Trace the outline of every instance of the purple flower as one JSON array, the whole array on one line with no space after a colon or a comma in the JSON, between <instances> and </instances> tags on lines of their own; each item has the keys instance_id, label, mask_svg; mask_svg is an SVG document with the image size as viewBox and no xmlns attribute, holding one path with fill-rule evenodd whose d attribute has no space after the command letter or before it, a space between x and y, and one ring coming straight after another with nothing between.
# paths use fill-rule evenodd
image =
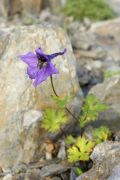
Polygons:
<instances>
[{"instance_id":1,"label":"purple flower","mask_svg":"<svg viewBox=\"0 0 120 180\"><path fill-rule=\"evenodd\" d=\"M58 69L56 69L52 62L50 61L54 58L60 55L62 55L66 52L66 48L65 47L64 51L48 55L44 53L42 49L41 48L37 48L36 50L35 48L35 52L28 52L28 53L24 55L21 55L18 57L28 65L27 69L27 73L29 76L29 78L34 79L34 86L37 87L37 85L44 81L50 76L53 74L57 74L58 73Z\"/></svg>"}]
</instances>

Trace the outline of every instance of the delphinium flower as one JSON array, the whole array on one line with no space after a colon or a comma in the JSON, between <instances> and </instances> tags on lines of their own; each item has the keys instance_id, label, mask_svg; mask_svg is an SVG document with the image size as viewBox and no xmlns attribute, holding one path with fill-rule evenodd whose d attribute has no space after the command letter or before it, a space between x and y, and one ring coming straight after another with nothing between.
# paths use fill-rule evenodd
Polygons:
<instances>
[{"instance_id":1,"label":"delphinium flower","mask_svg":"<svg viewBox=\"0 0 120 180\"><path fill-rule=\"evenodd\" d=\"M48 55L44 53L42 49L41 48L37 48L36 47L35 52L27 52L29 53L22 55L17 56L28 65L27 69L27 73L29 76L29 78L34 79L34 86L37 87L41 82L45 81L48 77L58 73L58 70L51 61L54 58L60 55L62 55L66 52L66 48L61 52L56 53Z\"/></svg>"}]
</instances>

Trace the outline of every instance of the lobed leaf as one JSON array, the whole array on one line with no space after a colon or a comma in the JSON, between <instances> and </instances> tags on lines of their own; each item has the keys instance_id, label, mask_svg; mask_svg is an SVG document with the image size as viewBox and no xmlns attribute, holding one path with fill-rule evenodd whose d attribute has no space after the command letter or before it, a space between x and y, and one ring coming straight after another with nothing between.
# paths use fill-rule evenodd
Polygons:
<instances>
[{"instance_id":1,"label":"lobed leaf","mask_svg":"<svg viewBox=\"0 0 120 180\"><path fill-rule=\"evenodd\" d=\"M98 144L104 141L108 140L111 135L111 133L109 129L110 128L104 127L106 126L102 126L99 128L95 128L97 129L93 130L92 134L96 143L97 144Z\"/></svg>"},{"instance_id":2,"label":"lobed leaf","mask_svg":"<svg viewBox=\"0 0 120 180\"><path fill-rule=\"evenodd\" d=\"M93 95L91 94L87 96L85 100L84 104L82 108L82 115L81 115L79 120L80 124L81 129L82 128L88 123L91 121L95 121L97 118L100 112L101 112L107 109L107 106Z\"/></svg>"},{"instance_id":3,"label":"lobed leaf","mask_svg":"<svg viewBox=\"0 0 120 180\"><path fill-rule=\"evenodd\" d=\"M61 125L66 123L68 119L67 118L64 111L62 110L49 109L51 108L47 109L46 108L44 115L44 120L42 124L42 127L51 132L54 133L60 129Z\"/></svg>"},{"instance_id":4,"label":"lobed leaf","mask_svg":"<svg viewBox=\"0 0 120 180\"><path fill-rule=\"evenodd\" d=\"M52 96L52 98L58 106L59 108L64 109L70 101L72 98L73 97L67 96L66 96L63 98L55 96Z\"/></svg>"},{"instance_id":5,"label":"lobed leaf","mask_svg":"<svg viewBox=\"0 0 120 180\"><path fill-rule=\"evenodd\" d=\"M70 145L75 143L76 141L76 140L72 135L68 135L66 138L66 143Z\"/></svg>"},{"instance_id":6,"label":"lobed leaf","mask_svg":"<svg viewBox=\"0 0 120 180\"><path fill-rule=\"evenodd\" d=\"M91 141L88 139L84 137L79 137L81 138L78 138L75 144L76 145L74 145L70 148L69 148L67 152L68 152L68 161L72 163L74 162L81 161L79 160L84 161L88 161L90 157L90 154L95 144L93 141Z\"/></svg>"}]
</instances>

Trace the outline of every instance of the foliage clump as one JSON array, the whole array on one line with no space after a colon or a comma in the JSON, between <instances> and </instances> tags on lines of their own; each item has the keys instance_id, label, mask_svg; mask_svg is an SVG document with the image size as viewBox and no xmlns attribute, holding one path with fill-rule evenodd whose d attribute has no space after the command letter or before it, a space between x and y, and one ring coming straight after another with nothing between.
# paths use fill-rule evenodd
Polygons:
<instances>
[{"instance_id":1,"label":"foliage clump","mask_svg":"<svg viewBox=\"0 0 120 180\"><path fill-rule=\"evenodd\" d=\"M59 130L63 123L64 124L66 123L68 119L66 115L65 114L64 110L58 110L49 108L45 110L44 116L44 120L42 126L44 128L50 132L54 133Z\"/></svg>"},{"instance_id":2,"label":"foliage clump","mask_svg":"<svg viewBox=\"0 0 120 180\"><path fill-rule=\"evenodd\" d=\"M96 144L98 144L104 141L108 140L111 135L111 133L109 129L110 128L104 127L106 126L102 126L98 128L97 127L94 131L93 129L92 135L93 133L94 142L95 140Z\"/></svg>"},{"instance_id":3,"label":"foliage clump","mask_svg":"<svg viewBox=\"0 0 120 180\"><path fill-rule=\"evenodd\" d=\"M91 141L83 136L84 137L79 137L76 142L75 145L74 145L68 149L68 161L72 163L74 162L81 161L88 161L90 157L90 154L95 144L93 141Z\"/></svg>"},{"instance_id":4,"label":"foliage clump","mask_svg":"<svg viewBox=\"0 0 120 180\"><path fill-rule=\"evenodd\" d=\"M58 107L58 108L62 109L66 109L65 108L72 98L71 96L66 96L62 98L61 98L57 96L52 96L52 98Z\"/></svg>"},{"instance_id":5,"label":"foliage clump","mask_svg":"<svg viewBox=\"0 0 120 180\"><path fill-rule=\"evenodd\" d=\"M85 127L89 122L94 121L98 118L99 113L107 109L108 107L102 102L92 94L89 94L85 99L83 104L81 116L78 119L81 130L81 136L76 138L71 134L67 136L66 131L65 133L63 128L62 130L63 125L67 123L68 117L67 119L67 115L65 112L68 103L71 99L72 98L67 96L63 98L61 98L57 96L53 96L52 98L55 102L57 106L57 109L55 109L49 108L45 110L44 115L44 120L41 126L50 132L55 133L60 130L65 135L66 139L66 143L68 158L68 162L73 163L80 162L78 161L84 162L88 162L90 159L90 155L95 145L102 142L107 140L111 136L111 132L110 131L107 127L101 126L100 128L96 128L92 133L93 137L93 140L89 140L88 138L84 136L83 131ZM77 175L78 174L82 174L82 171L79 166L76 170Z\"/></svg>"},{"instance_id":6,"label":"foliage clump","mask_svg":"<svg viewBox=\"0 0 120 180\"><path fill-rule=\"evenodd\" d=\"M82 128L85 127L86 124L92 121L95 121L97 118L100 112L101 112L107 109L107 106L93 95L91 94L87 96L85 100L84 104L82 108L82 116L80 116L80 121L79 119L80 123L80 127Z\"/></svg>"},{"instance_id":7,"label":"foliage clump","mask_svg":"<svg viewBox=\"0 0 120 180\"><path fill-rule=\"evenodd\" d=\"M66 6L63 9L64 14L68 16L73 16L75 20L82 20L86 17L90 18L92 20L104 20L113 18L115 16L112 10L108 4L106 4L104 0L67 0Z\"/></svg>"},{"instance_id":8,"label":"foliage clump","mask_svg":"<svg viewBox=\"0 0 120 180\"><path fill-rule=\"evenodd\" d=\"M118 71L108 71L104 73L104 77L106 78L110 78L116 75L120 75L120 70L116 70Z\"/></svg>"},{"instance_id":9,"label":"foliage clump","mask_svg":"<svg viewBox=\"0 0 120 180\"><path fill-rule=\"evenodd\" d=\"M66 144L71 145L75 143L76 141L76 140L72 135L68 135L66 138Z\"/></svg>"}]
</instances>

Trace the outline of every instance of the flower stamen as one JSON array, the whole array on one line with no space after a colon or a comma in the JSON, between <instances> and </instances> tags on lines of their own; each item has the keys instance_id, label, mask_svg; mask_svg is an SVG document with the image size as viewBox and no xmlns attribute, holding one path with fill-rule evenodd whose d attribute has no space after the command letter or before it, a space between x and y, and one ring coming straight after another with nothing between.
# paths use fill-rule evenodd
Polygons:
<instances>
[{"instance_id":1,"label":"flower stamen","mask_svg":"<svg viewBox=\"0 0 120 180\"><path fill-rule=\"evenodd\" d=\"M47 63L45 58L44 57L40 57L39 54L37 54L38 62L37 66L40 70L45 64L46 66L46 62Z\"/></svg>"}]
</instances>

